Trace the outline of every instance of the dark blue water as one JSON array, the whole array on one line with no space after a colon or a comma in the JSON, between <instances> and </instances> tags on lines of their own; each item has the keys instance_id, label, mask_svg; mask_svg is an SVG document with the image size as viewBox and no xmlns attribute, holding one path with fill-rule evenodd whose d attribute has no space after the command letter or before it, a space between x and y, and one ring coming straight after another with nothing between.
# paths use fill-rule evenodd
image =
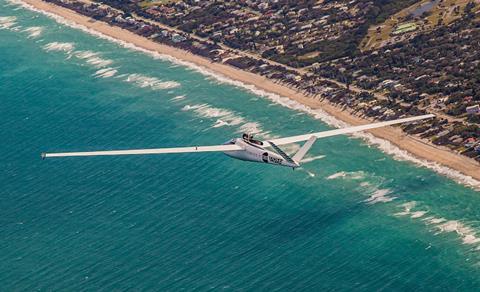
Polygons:
<instances>
[{"instance_id":1,"label":"dark blue water","mask_svg":"<svg viewBox=\"0 0 480 292\"><path fill-rule=\"evenodd\" d=\"M397 161L359 139L339 137L317 141L303 169L297 171L232 160L222 154L119 157L74 158L41 161L40 152L161 147L220 144L246 130L256 132L259 137L286 136L329 127L310 115L281 106L240 88L221 83L196 71L131 50L60 24L40 14L6 4L0 2L0 133L3 141L0 145L0 211L0 286L2 291L37 290L233 290L400 290L476 290L479 286L479 193L426 169L405 161Z\"/></svg>"}]
</instances>

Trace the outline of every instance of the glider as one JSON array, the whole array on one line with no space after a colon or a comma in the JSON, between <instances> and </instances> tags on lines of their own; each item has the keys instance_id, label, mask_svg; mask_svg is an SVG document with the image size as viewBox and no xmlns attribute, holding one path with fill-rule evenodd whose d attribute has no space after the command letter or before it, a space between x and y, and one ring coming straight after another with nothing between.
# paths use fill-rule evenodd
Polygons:
<instances>
[{"instance_id":1,"label":"glider","mask_svg":"<svg viewBox=\"0 0 480 292\"><path fill-rule=\"evenodd\" d=\"M158 154L188 153L205 152L222 152L229 156L240 160L247 161L264 163L295 168L299 167L302 159L310 149L317 139L359 132L387 126L418 121L435 117L431 114L363 125L319 132L300 135L263 141L255 140L251 134L243 134L242 138L235 138L222 145L167 148L146 149L83 152L51 153L41 153L42 158L93 156L137 155ZM279 146L294 143L308 141L291 157L286 154Z\"/></svg>"}]
</instances>

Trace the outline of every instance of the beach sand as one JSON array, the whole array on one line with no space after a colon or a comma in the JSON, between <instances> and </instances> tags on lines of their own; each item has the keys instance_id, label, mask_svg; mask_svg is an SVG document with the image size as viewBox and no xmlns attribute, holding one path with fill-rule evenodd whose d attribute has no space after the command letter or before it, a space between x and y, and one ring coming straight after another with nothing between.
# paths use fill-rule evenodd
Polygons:
<instances>
[{"instance_id":1,"label":"beach sand","mask_svg":"<svg viewBox=\"0 0 480 292\"><path fill-rule=\"evenodd\" d=\"M131 43L141 48L171 56L175 58L195 64L234 80L253 85L259 89L292 99L313 109L321 109L340 120L352 125L359 125L373 122L352 115L346 111L340 109L325 101L320 101L306 96L288 87L275 83L267 78L226 65L218 63L213 63L208 59L168 46L157 43L126 30L112 26L104 22L96 21L65 8L38 0L22 0L38 9L52 13L116 39ZM477 180L480 180L480 164L474 160L445 149L432 145L417 138L409 136L397 128L388 127L369 131L376 137L387 140L418 158L438 163L458 171Z\"/></svg>"}]
</instances>

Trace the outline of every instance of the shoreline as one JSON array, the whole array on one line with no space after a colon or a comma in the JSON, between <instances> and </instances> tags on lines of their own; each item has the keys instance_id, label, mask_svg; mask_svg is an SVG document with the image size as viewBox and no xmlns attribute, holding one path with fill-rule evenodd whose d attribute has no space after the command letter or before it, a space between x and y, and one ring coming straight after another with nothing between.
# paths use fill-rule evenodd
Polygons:
<instances>
[{"instance_id":1,"label":"shoreline","mask_svg":"<svg viewBox=\"0 0 480 292\"><path fill-rule=\"evenodd\" d=\"M220 75L245 84L252 85L261 90L281 96L297 102L314 110L321 110L341 121L354 126L372 122L353 115L346 111L334 106L328 102L311 98L290 88L272 81L262 76L247 72L222 63L213 63L209 60L200 56L192 54L183 50L158 43L118 27L112 26L106 22L97 21L68 9L39 0L21 0L35 8L61 17L107 36L136 46L144 50L155 52L181 60L209 70ZM376 137L387 141L417 158L432 162L437 163L457 171L480 182L480 164L473 160L449 150L440 148L423 141L419 138L409 136L400 129L389 127L367 131ZM465 182L465 184L475 187L473 184ZM448 176L447 174L437 171L441 174Z\"/></svg>"}]
</instances>

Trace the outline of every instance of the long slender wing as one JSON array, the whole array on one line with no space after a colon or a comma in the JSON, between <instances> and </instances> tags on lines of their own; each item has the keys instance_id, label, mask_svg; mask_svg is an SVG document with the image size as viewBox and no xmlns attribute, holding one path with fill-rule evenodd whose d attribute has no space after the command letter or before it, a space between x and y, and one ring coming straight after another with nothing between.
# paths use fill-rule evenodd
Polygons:
<instances>
[{"instance_id":1,"label":"long slender wing","mask_svg":"<svg viewBox=\"0 0 480 292\"><path fill-rule=\"evenodd\" d=\"M55 153L42 153L42 158L62 157L85 156L101 156L124 155L136 155L159 154L188 153L199 152L225 152L243 150L243 148L237 145L218 145L216 146L210 146L188 147L169 148L147 149L125 150L104 151L82 152Z\"/></svg>"},{"instance_id":2,"label":"long slender wing","mask_svg":"<svg viewBox=\"0 0 480 292\"><path fill-rule=\"evenodd\" d=\"M277 145L282 145L294 143L308 140L310 137L314 136L318 138L324 138L338 135L347 134L388 126L422 120L425 119L432 118L436 115L431 114L425 115L407 118L395 120L364 125L346 128L332 130L301 135L269 140Z\"/></svg>"}]
</instances>

